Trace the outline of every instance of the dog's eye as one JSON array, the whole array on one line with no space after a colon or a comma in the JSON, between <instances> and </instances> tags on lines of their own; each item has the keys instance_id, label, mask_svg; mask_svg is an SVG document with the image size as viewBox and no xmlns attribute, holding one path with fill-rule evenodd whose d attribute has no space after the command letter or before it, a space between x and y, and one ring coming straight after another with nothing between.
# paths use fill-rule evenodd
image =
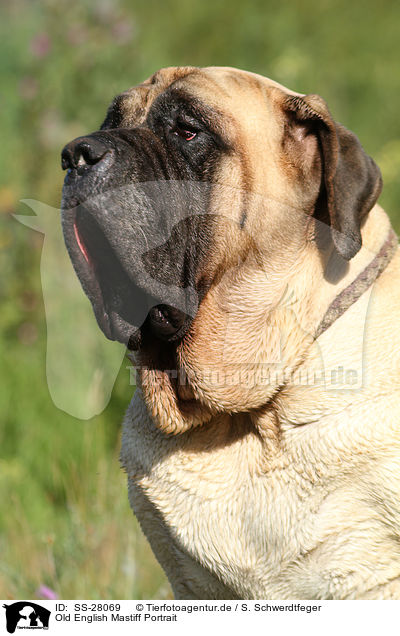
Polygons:
<instances>
[{"instance_id":1,"label":"dog's eye","mask_svg":"<svg viewBox=\"0 0 400 636\"><path fill-rule=\"evenodd\" d=\"M175 125L171 132L175 135L180 137L186 141L190 141L194 139L197 135L197 131L196 131L185 126Z\"/></svg>"}]
</instances>

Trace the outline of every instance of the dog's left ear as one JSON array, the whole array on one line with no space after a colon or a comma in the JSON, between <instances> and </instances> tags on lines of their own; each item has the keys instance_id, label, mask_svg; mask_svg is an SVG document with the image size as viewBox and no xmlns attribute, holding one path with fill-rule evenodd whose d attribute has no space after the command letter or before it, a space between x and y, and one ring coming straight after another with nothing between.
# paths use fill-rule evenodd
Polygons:
<instances>
[{"instance_id":1,"label":"dog's left ear","mask_svg":"<svg viewBox=\"0 0 400 636\"><path fill-rule=\"evenodd\" d=\"M321 161L323 193L329 217L332 238L337 251L345 260L349 260L361 249L361 235L360 228L363 219L375 204L381 192L382 182L380 170L373 160L364 151L357 137L351 132L333 120L325 101L317 95L307 95L303 96L289 96L285 98L284 106L292 133L296 137L298 149L304 142L304 156L313 152L319 152Z\"/></svg>"}]
</instances>

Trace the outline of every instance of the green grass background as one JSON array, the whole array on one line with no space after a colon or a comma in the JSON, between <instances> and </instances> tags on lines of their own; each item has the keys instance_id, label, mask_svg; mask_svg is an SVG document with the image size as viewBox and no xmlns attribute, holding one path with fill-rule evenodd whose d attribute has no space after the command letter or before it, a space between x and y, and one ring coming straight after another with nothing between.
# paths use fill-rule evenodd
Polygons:
<instances>
[{"instance_id":1,"label":"green grass background","mask_svg":"<svg viewBox=\"0 0 400 636\"><path fill-rule=\"evenodd\" d=\"M28 213L20 198L34 198L58 208L63 177L59 159L60 148L71 138L98 128L111 97L167 65L230 65L265 74L297 91L319 93L326 99L336 119L354 131L382 169L385 186L381 201L400 230L400 76L399 69L400 5L397 1L297 0L285 3L275 0L214 0L210 1L168 0L101 0L97 2L66 0L2 0L0 4L1 133L0 180L0 504L0 598L34 598L40 585L50 586L62 598L169 598L170 590L130 511L127 499L125 478L119 466L120 422L133 390L124 364L105 412L86 422L72 418L54 407L47 389L45 368L46 328L39 267L43 236L18 224L11 215Z\"/></svg>"}]
</instances>

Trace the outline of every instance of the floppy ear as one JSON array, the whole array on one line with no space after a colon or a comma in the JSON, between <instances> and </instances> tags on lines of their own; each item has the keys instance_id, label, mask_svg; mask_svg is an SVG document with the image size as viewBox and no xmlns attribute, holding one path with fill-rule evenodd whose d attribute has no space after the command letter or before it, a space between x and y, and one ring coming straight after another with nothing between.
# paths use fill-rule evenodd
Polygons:
<instances>
[{"instance_id":1,"label":"floppy ear","mask_svg":"<svg viewBox=\"0 0 400 636\"><path fill-rule=\"evenodd\" d=\"M380 170L373 160L365 153L357 137L341 125L334 122L325 101L317 95L291 96L286 98L284 107L291 121L290 125L298 128L297 138L302 137L307 146L310 135L317 137L321 161L323 189L318 204L325 200L333 241L337 252L348 261L361 249L361 235L360 228L363 219L375 204L381 192L382 182ZM307 147L303 150L307 154Z\"/></svg>"}]
</instances>

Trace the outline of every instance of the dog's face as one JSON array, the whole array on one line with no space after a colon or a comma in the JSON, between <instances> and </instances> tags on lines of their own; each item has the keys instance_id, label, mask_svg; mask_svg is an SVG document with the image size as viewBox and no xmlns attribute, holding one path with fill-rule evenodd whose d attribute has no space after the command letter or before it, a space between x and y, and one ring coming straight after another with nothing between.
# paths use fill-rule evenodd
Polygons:
<instances>
[{"instance_id":1,"label":"dog's face","mask_svg":"<svg viewBox=\"0 0 400 636\"><path fill-rule=\"evenodd\" d=\"M220 280L222 274L247 259L276 258L291 246L297 251L310 237L310 221L319 217L331 226L334 245L343 258L350 259L361 246L360 224L380 193L380 173L352 134L334 123L322 98L298 95L260 76L228 68L173 68L161 70L142 84L114 98L100 130L70 142L62 152L63 167L68 169L63 192L62 219L66 245L83 287L91 301L99 324L106 336L138 350L149 339L178 343L186 334L206 293Z\"/></svg>"}]
</instances>

